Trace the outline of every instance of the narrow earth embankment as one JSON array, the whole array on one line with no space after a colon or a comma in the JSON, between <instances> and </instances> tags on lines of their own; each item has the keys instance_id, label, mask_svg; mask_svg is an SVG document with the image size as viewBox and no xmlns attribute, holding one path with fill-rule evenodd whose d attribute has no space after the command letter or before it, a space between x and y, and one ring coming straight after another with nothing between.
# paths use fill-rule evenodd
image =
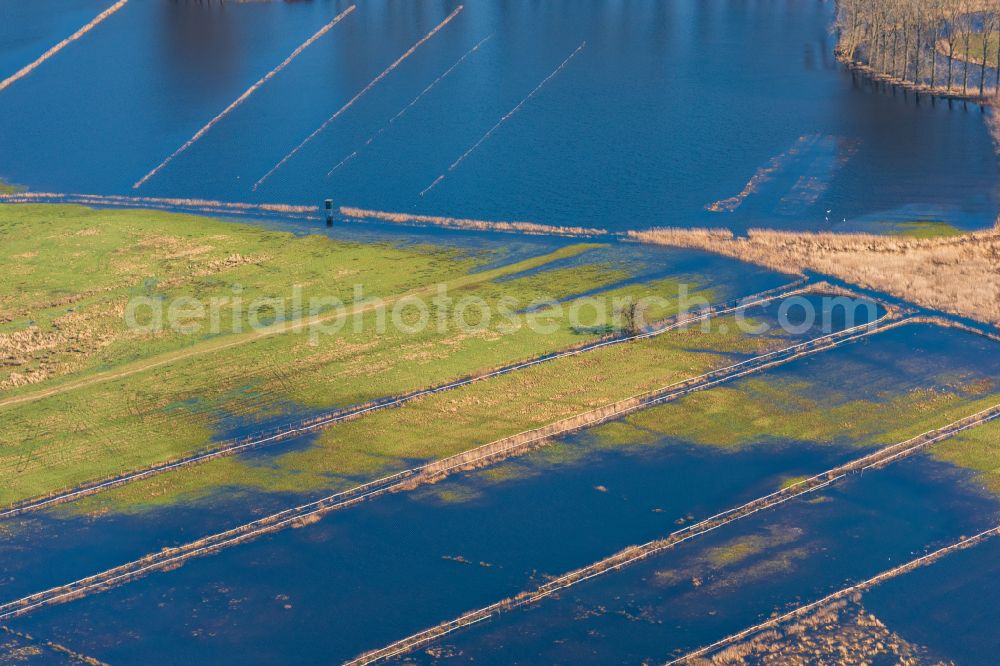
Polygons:
<instances>
[{"instance_id":1,"label":"narrow earth embankment","mask_svg":"<svg viewBox=\"0 0 1000 666\"><path fill-rule=\"evenodd\" d=\"M411 651L456 630L487 620L495 614L509 611L538 602L554 593L603 574L618 570L736 521L828 486L852 474L879 468L912 455L932 445L970 429L1000 418L1000 404L986 410L910 439L884 448L745 504L681 529L665 538L626 548L604 559L561 576L531 591L526 591L418 633L380 649L363 654L347 663L353 666L360 666L379 662ZM944 550L926 557L860 584L838 594L848 594L865 585L871 585L919 566L930 558L943 556ZM722 646L721 642L673 663L697 656ZM726 640L737 640L766 627L763 625ZM966 540L950 548L968 547L973 540ZM815 605L839 598L835 596L823 600Z\"/></svg>"},{"instance_id":2,"label":"narrow earth embankment","mask_svg":"<svg viewBox=\"0 0 1000 666\"><path fill-rule=\"evenodd\" d=\"M803 279L788 285L710 307L684 318L671 317L655 323L647 331L637 334L617 334L605 336L593 342L585 343L498 368L482 371L444 384L428 387L402 395L384 397L346 408L332 411L261 433L225 441L191 455L165 461L149 467L98 480L21 502L0 511L0 520L47 508L182 468L272 445L327 428L339 423L359 418L374 412L401 406L428 396L448 391L557 360L620 344L653 338L674 330L717 317L772 303L779 300L809 293L821 293L828 288L822 284L801 287Z\"/></svg>"},{"instance_id":3,"label":"narrow earth embankment","mask_svg":"<svg viewBox=\"0 0 1000 666\"><path fill-rule=\"evenodd\" d=\"M855 594L866 591L884 582L923 567L928 566L957 551L972 548L989 539L1000 535L1000 525L966 538L899 566L885 571L860 583L847 587L816 601L800 606L794 610L729 636L714 643L689 653L680 658L667 662L666 666L674 666L687 663L754 635L762 631L773 628L791 620L800 618L817 609Z\"/></svg>"},{"instance_id":4,"label":"narrow earth embankment","mask_svg":"<svg viewBox=\"0 0 1000 666\"><path fill-rule=\"evenodd\" d=\"M322 515L392 492L406 491L423 484L433 483L457 471L481 467L543 446L556 437L599 425L644 408L665 403L737 379L867 338L875 334L917 321L913 319L900 319L891 312L878 321L820 337L738 363L532 430L498 440L465 452L394 474L325 498L285 510L229 530L209 536L176 548L168 548L107 571L29 596L0 606L0 622L23 615L41 607L65 602L120 585L152 572L174 569L190 558L215 552L288 527L302 526L319 519Z\"/></svg>"}]
</instances>

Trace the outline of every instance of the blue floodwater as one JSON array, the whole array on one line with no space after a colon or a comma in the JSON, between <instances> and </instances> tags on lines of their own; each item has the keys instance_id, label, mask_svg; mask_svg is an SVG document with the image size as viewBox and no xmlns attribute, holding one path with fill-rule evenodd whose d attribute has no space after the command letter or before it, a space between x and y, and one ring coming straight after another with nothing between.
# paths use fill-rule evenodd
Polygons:
<instances>
[{"instance_id":1,"label":"blue floodwater","mask_svg":"<svg viewBox=\"0 0 1000 666\"><path fill-rule=\"evenodd\" d=\"M250 185L458 6L453 0L413 3L361 0L359 7L141 189L139 194L308 203L330 196L342 204L378 209L624 229L659 225L806 228L878 228L883 220L946 219L962 227L988 227L997 214L998 163L980 108L875 89L844 71L832 59L831 1L686 0L643 2L473 2L254 192ZM121 11L0 94L0 176L38 191L133 194L132 185L345 7L346 1L215 3L132 0ZM111 2L0 0L0 73L16 71ZM779 167L734 213L708 213L706 205L738 195L756 171L775 160ZM451 172L448 168L585 41L585 48ZM395 122L387 123L474 45L491 37ZM353 151L359 154L328 178L325 174ZM424 197L419 194L443 173L448 176Z\"/></svg>"},{"instance_id":2,"label":"blue floodwater","mask_svg":"<svg viewBox=\"0 0 1000 666\"><path fill-rule=\"evenodd\" d=\"M587 581L527 609L509 613L446 637L438 645L455 658L438 660L419 652L406 663L475 663L500 664L531 663L662 663L763 621L771 615L817 599L996 524L1000 505L994 498L963 489L967 473L918 457L874 473L852 478L823 492L818 501L795 501L731 525L615 573ZM743 560L724 565L712 565L712 549L725 549L745 537L756 537L768 545Z\"/></svg>"},{"instance_id":3,"label":"blue floodwater","mask_svg":"<svg viewBox=\"0 0 1000 666\"><path fill-rule=\"evenodd\" d=\"M959 664L983 664L994 663L1000 650L1000 633L996 631L997 617L996 601L1000 592L1000 540L994 538L969 550L956 552L930 566L884 583L865 594L863 600L865 607L903 637Z\"/></svg>"},{"instance_id":4,"label":"blue floodwater","mask_svg":"<svg viewBox=\"0 0 1000 666\"><path fill-rule=\"evenodd\" d=\"M0 543L3 566L0 570L0 599L9 599L84 576L165 547L175 546L245 523L261 516L325 496L343 487L344 479L330 479L331 486L296 495L273 493L236 487L223 487L206 497L180 498L169 506L152 508L135 516L112 513L80 517L69 512L67 506L57 506L4 523L12 528ZM237 456L240 462L258 466L278 464L284 454L312 445L315 435L311 434ZM823 365L818 371L829 377L838 376ZM756 317L760 321L774 321L773 313ZM366 477L352 479L350 486L372 480ZM933 375L928 373L913 381L932 381ZM816 337L820 332L812 330L800 337ZM379 470L377 477L390 473L394 470ZM803 370L803 376L808 382L811 370ZM852 380L849 375L830 385ZM427 461L415 460L407 463L407 467ZM901 389L912 388L908 382L902 382ZM216 461L206 465L223 465L226 461ZM886 381L892 381L893 374L890 368ZM850 393L865 395L864 388ZM846 348L832 353L843 354L851 349ZM871 393L869 397L875 400L879 394Z\"/></svg>"},{"instance_id":5,"label":"blue floodwater","mask_svg":"<svg viewBox=\"0 0 1000 666\"><path fill-rule=\"evenodd\" d=\"M288 530L93 597L41 611L11 623L12 627L46 636L113 663L133 663L146 655L169 654L169 660L220 663L332 663L544 581L545 577L597 560L624 546L669 533L688 512L701 516L772 489L782 480L779 472L809 473L851 454L837 447L761 446L732 454L670 446L641 456L607 452L580 463L502 484L480 483L482 493L460 502L447 499L453 483L414 496L394 496L299 530ZM594 663L633 661L642 656L666 656L676 649L688 649L754 622L797 598L812 598L915 556L924 549L994 523L999 509L994 499L961 490L965 472L919 459L856 479L825 493L822 503L797 502L733 525L621 573L596 580L526 612L513 614L451 638L465 654L494 663L574 661L581 651L600 650ZM689 577L669 588L650 584L653 571L689 568L696 577L706 549L771 526L804 531L796 541L764 554L774 558L791 549L791 568L734 585L706 575L704 591L692 591ZM644 611L660 621L648 624L625 622L611 614L573 623L580 607Z\"/></svg>"},{"instance_id":6,"label":"blue floodwater","mask_svg":"<svg viewBox=\"0 0 1000 666\"><path fill-rule=\"evenodd\" d=\"M121 11L0 94L0 178L35 190L313 204L332 196L339 205L484 219L510 219L618 230L662 225L884 230L903 220L945 220L965 229L991 226L1000 210L1000 165L981 108L875 87L840 68L832 59L832 0L470 1L459 15L253 192L252 183L459 5L457 0L359 0L356 10L137 192L131 185L349 4L346 0L232 3L131 0ZM515 477L501 481L479 471L329 515L318 524L278 533L96 596L35 613L11 626L115 663L330 663L373 648L675 528L678 520L705 516L772 490L789 476L811 474L859 454L847 439L830 446L770 439L731 454L668 439L640 449L603 450L584 432L495 469ZM646 563L449 639L459 662L615 662L665 658L743 628L798 600L809 600L996 522L997 503L970 490L967 473L920 458L836 487L819 503L796 502L735 525ZM0 600L7 601L316 497L228 489L142 514L72 517L57 509L0 525ZM877 405L915 387L961 394L1000 377L1000 355L983 338L916 325L768 372L770 381L812 381L812 397L830 406L861 397ZM962 663L985 663L995 657L995 543L989 543L869 592L866 605L906 638ZM600 261L629 273L625 283L680 273L714 289L717 301L774 287L790 278L705 254L616 244L564 262ZM0 81L20 69L110 5L114 0L0 0ZM326 231L312 222L257 220L275 228L365 242L435 243L483 256L482 270L554 250L566 240L349 223ZM707 574L705 584L658 585L655 571L705 568L705 550L741 537L797 529L795 540L748 562L751 568ZM311 441L306 438L240 457L264 466ZM707 206L737 196L756 172L767 175L731 212L710 212ZM485 37L484 43L395 122L388 121ZM217 423L220 438L272 425L231 418ZM0 634L0 661L12 659L30 642ZM755 579L751 565L770 566L784 552L788 568ZM65 663L65 656L45 648L28 663ZM585 43L561 71L555 67ZM730 388L753 390L745 379Z\"/></svg>"},{"instance_id":7,"label":"blue floodwater","mask_svg":"<svg viewBox=\"0 0 1000 666\"><path fill-rule=\"evenodd\" d=\"M497 471L514 475L508 482L483 472L464 474L413 493L391 496L328 516L315 526L281 532L211 557L193 560L176 572L153 575L111 592L37 613L13 624L116 663L169 649L170 658L263 662L284 656L302 662L347 657L539 582L541 574L555 574L676 529L678 518L702 518L775 489L788 477L816 473L862 453L847 438L832 447L769 438L740 452L727 453L666 439L649 446L603 451L584 433L566 439L553 448L504 463ZM274 508L294 498L223 496L133 517L59 518L42 514L31 517L6 538L4 599L71 579L222 527L219 521ZM971 336L926 326L886 333L871 344L848 347L774 371L775 380L820 382L813 397L829 408L849 398L879 401L892 396L886 391L928 387L954 391L953 381L997 377L999 368L981 363ZM995 503L963 489L964 473L936 463L887 487L884 494L901 502L929 503L957 529L994 517ZM820 522L815 529L816 538L835 539L845 530L868 531L884 495L851 503L852 510L832 527ZM884 357L904 346L925 358L921 365L892 364ZM903 538L892 531L884 536L919 548L924 530ZM752 391L745 380L732 388ZM868 513L856 513L866 502L873 507ZM682 401L663 409L685 409ZM731 538L742 531L719 530ZM805 529L812 518L794 522ZM444 557L463 557L470 565Z\"/></svg>"}]
</instances>

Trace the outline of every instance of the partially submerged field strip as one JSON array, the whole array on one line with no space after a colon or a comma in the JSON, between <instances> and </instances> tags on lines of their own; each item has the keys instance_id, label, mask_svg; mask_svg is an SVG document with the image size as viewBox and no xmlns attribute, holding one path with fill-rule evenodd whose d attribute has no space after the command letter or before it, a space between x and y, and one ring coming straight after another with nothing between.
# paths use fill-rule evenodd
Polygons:
<instances>
[{"instance_id":1,"label":"partially submerged field strip","mask_svg":"<svg viewBox=\"0 0 1000 666\"><path fill-rule=\"evenodd\" d=\"M109 17L117 12L127 4L128 0L119 0L113 4L71 35L53 46L37 59L17 72L0 81L0 92L34 71L46 61L54 56L70 44L78 40L103 22Z\"/></svg>"},{"instance_id":2,"label":"partially submerged field strip","mask_svg":"<svg viewBox=\"0 0 1000 666\"><path fill-rule=\"evenodd\" d=\"M436 285L427 285L436 278L451 289L459 290L539 267L586 251L594 246L567 247L511 265L474 273L480 260L448 250L422 248L399 250L382 243L372 247L312 237L300 240L291 234L272 232L215 221L154 213L139 215L124 211L95 211L73 208L12 207L6 224L1 229L12 264L25 263L29 267L12 269L15 279L3 296L5 324L23 318L44 320L56 307L88 305L96 299L121 298L113 307L119 330L125 328L120 314L127 297L138 294L162 297L193 296L238 296L245 302L300 284L303 300L312 295L339 296L355 315L374 309L371 301L351 302L356 296L347 280L364 281L363 299L382 297L388 306L403 299L435 293ZM281 334L295 332L337 316L333 313L303 314L299 321L283 321L240 334L217 336L154 336L128 355L154 356L163 350L167 339L184 349L129 365L116 358L102 359L104 366L121 366L112 371L98 372L80 382L86 386L148 369L145 363L160 365ZM41 245L24 253L19 250L33 246L19 240L18 232L28 223L36 231L53 229ZM66 259L74 274L57 264L59 252L70 252L69 245L84 247L102 255L92 259L77 250ZM49 390L33 394L23 388L18 396L0 400L0 408L43 397ZM81 272L108 265L115 272L81 283ZM42 288L23 289L15 277L31 274L44 280ZM271 244L271 254L255 254L264 242ZM52 390L59 393L79 386L72 382ZM220 323L228 331L232 317L221 316ZM380 270L392 264L400 274ZM283 273L273 276L272 265Z\"/></svg>"},{"instance_id":3,"label":"partially submerged field strip","mask_svg":"<svg viewBox=\"0 0 1000 666\"><path fill-rule=\"evenodd\" d=\"M408 637L380 649L365 653L347 663L358 666L384 661L410 652L455 631L488 620L496 615L534 604L560 591L651 557L732 523L825 488L851 475L878 469L915 454L937 443L1000 418L1000 403L981 412L899 443L886 447L810 478L793 483L775 492L678 530L662 539L624 549L609 557L556 578L534 589L500 601ZM828 597L817 604L825 603L924 563L928 563L952 550L971 545L986 537L1000 532L1000 527L989 531L895 569L849 589ZM694 657L721 646L721 642L687 657ZM731 639L737 640L761 629L757 627Z\"/></svg>"},{"instance_id":4,"label":"partially submerged field strip","mask_svg":"<svg viewBox=\"0 0 1000 666\"><path fill-rule=\"evenodd\" d=\"M586 42L584 41L551 73L545 78L495 124L449 166L446 172L441 174L427 187L418 194L422 197L432 190L445 179L447 173L451 173L509 120L515 115L554 78L565 69L569 62L585 48Z\"/></svg>"},{"instance_id":5,"label":"partially submerged field strip","mask_svg":"<svg viewBox=\"0 0 1000 666\"><path fill-rule=\"evenodd\" d=\"M868 590L882 583L935 563L955 552L972 548L992 538L1000 535L1000 525L961 540L883 572L866 580L833 593L815 601L802 605L791 611L727 637L717 642L694 651L680 658L669 661L665 666L675 666L679 664L691 664L694 660L722 649L729 645L792 620L801 618L815 610L837 601Z\"/></svg>"},{"instance_id":6,"label":"partially submerged field strip","mask_svg":"<svg viewBox=\"0 0 1000 666\"><path fill-rule=\"evenodd\" d=\"M133 184L133 189L137 189L147 182L180 155L192 146L228 115L241 105L270 80L284 69L303 52L328 32L344 18L350 14L357 8L352 4L330 21L324 25L314 34L299 46L284 60L253 84L221 112L215 116L175 151Z\"/></svg>"},{"instance_id":7,"label":"partially submerged field strip","mask_svg":"<svg viewBox=\"0 0 1000 666\"><path fill-rule=\"evenodd\" d=\"M148 468L131 472L101 481L89 482L73 489L17 503L8 509L0 510L0 519L9 518L70 501L153 476L222 457L234 455L318 431L344 421L358 418L376 411L398 407L422 398L546 363L615 345L645 340L717 317L769 304L776 301L808 293L822 292L822 285L801 287L796 283L787 286L706 309L681 319L675 317L653 324L648 332L631 335L609 335L595 342L578 345L568 349L490 371L486 371L441 385L430 387L399 396L391 396L286 425L269 432L218 443L209 449L181 459L166 461Z\"/></svg>"},{"instance_id":8,"label":"partially submerged field strip","mask_svg":"<svg viewBox=\"0 0 1000 666\"><path fill-rule=\"evenodd\" d=\"M893 329L865 344L848 346L614 421L488 468L468 471L406 493L395 493L304 524L189 563L168 575L149 576L121 588L27 616L13 626L61 640L115 664L154 644L160 628L192 612L219 638L178 636L178 649L207 660L232 658L224 627L241 627L254 637L239 648L246 655L272 661L307 642L328 660L346 659L535 585L538 575L575 570L631 544L642 543L673 531L676 517L691 523L868 453L871 447L898 442L996 403L1000 397L983 379L998 376L996 361L978 355L989 343L966 335L923 325ZM254 520L260 495L225 492L190 506L170 505L129 516L36 514L19 520L2 544L11 582L0 581L2 599L14 599L101 571L233 524L237 514ZM352 432L365 433L376 451L388 437L457 437L452 422L467 418L462 409L425 430L409 408L372 416L379 424L345 424ZM849 507L878 507L884 495L895 496L896 478L932 463L922 456L905 465L892 465L884 475L867 473L820 495L842 495L862 481L875 490L860 501L852 489ZM814 533L807 511L843 515L835 506L817 501L781 505L792 509L733 526L739 535L764 521L799 525ZM965 471L934 463L935 492L947 494L956 482L972 478ZM955 512L916 488L910 494L945 526ZM758 621L752 615L686 645L690 649ZM891 553L906 553L931 541L921 537L897 551L885 540ZM491 410L518 414L517 403L506 398ZM599 587L630 585L617 576L605 578ZM566 596L602 596L590 585ZM252 468L270 468L273 460L257 455ZM705 540L676 552L678 557L703 548ZM866 577L883 566L877 562L851 580ZM659 641L648 652L656 656L671 641ZM993 498L976 496L975 506L993 505ZM646 566L622 572L631 582ZM735 532L728 529L711 533L729 541ZM310 461L322 462L329 455L316 450ZM466 561L442 560L442 555L465 555ZM538 627L531 618L547 608L524 616L531 629ZM521 621L510 616L489 629ZM831 589L841 588L843 578L834 575ZM905 526L913 512L898 513ZM244 600L238 607L226 606L231 599ZM295 608L283 611L279 597ZM336 443L334 430L323 438Z\"/></svg>"},{"instance_id":9,"label":"partially submerged field strip","mask_svg":"<svg viewBox=\"0 0 1000 666\"><path fill-rule=\"evenodd\" d=\"M155 506L205 497L221 487L270 492L346 491L375 479L397 481L397 471L425 482L455 468L450 457L471 455L477 461L530 449L555 434L569 432L653 404L830 349L906 323L890 314L872 325L862 325L788 346L784 336L765 339L677 329L671 335L647 338L625 345L602 346L584 355L573 354L439 394L428 395L399 411L371 413L362 421L348 420L322 434L307 450L277 456L272 467L264 468L229 457L209 459L205 464L174 469L171 475L140 479L71 505L73 513L136 511ZM602 383L580 393L576 379L583 373L603 378ZM751 356L748 360L725 366L725 353ZM695 340L714 351L693 353L686 348Z\"/></svg>"},{"instance_id":10,"label":"partially submerged field strip","mask_svg":"<svg viewBox=\"0 0 1000 666\"><path fill-rule=\"evenodd\" d=\"M456 17L464 10L464 5L458 5L447 17L406 51L347 102L295 147L283 157L266 173L254 183L251 190L255 191L275 173L332 123L355 104L362 97L396 69L407 59Z\"/></svg>"},{"instance_id":11,"label":"partially submerged field strip","mask_svg":"<svg viewBox=\"0 0 1000 666\"><path fill-rule=\"evenodd\" d=\"M84 594L110 588L151 572L171 568L190 558L215 552L288 527L306 524L310 519L391 492L409 490L422 484L433 483L454 472L483 466L542 446L556 437L608 422L639 410L678 399L695 392L859 339L905 322L891 321L884 326L871 325L849 329L804 343L642 395L631 398L530 431L524 432L359 486L175 548L167 548L130 563L93 576L0 606L0 621L19 616L41 607L74 599ZM883 462L899 459L901 452L910 453L963 430L996 418L1000 410L995 407L977 415L853 461L846 471L834 470L764 498L765 503L799 494L821 487L855 469L869 469ZM720 524L728 523L761 508L758 502L733 510Z\"/></svg>"},{"instance_id":12,"label":"partially submerged field strip","mask_svg":"<svg viewBox=\"0 0 1000 666\"><path fill-rule=\"evenodd\" d=\"M256 332L210 337L182 346L186 338L172 335L120 337L120 312L105 302L125 296L144 275L163 275L163 283L147 283L141 293L168 297L226 291L234 281L244 285L243 296L270 295L290 281L305 284L305 293L330 293L323 275L332 268L338 276L370 281L369 288L382 295L419 293L419 285L442 278L456 296L476 296L493 306L510 296L524 303L596 292L602 299L656 293L671 301L650 311L651 319L671 317L682 281L705 306L734 294L727 285L733 275L745 283L780 284L780 277L726 262L704 264L719 275L707 281L688 273L629 284L626 273L603 263L587 263L585 252L598 252L597 246L572 246L494 269L468 273L482 264L479 260L447 249L377 247L330 242L327 238L301 238L197 218L66 208L54 219L34 216L54 209L20 208L44 243L33 243L26 259L36 274L43 266L52 294L13 289L7 300L19 314L14 326L35 320L39 330L29 329L44 361L82 321L86 333L97 325L86 314L96 308L110 327L107 346L87 346L72 358L79 365L51 367L52 376L39 376L37 384L10 390L0 409L4 410L3 435L10 444L0 453L0 468L9 480L0 491L4 505L107 479L217 448L213 438L244 437L283 424L314 418L387 397L407 394L601 339L615 329L611 320L595 322L598 326L575 330L564 313L543 311L536 314L552 332L537 336L530 327L463 331L453 319L416 335L392 328L373 337L378 312L363 312L361 330L322 336L315 347L280 325ZM779 347L781 339L772 335L751 340L720 334L698 339L697 346L717 346L718 352L688 352L689 333L667 342L642 341L638 347L649 360L637 377L620 376L628 355L603 348L595 350L617 381L589 402L579 395L575 405L552 403L544 414L521 421L521 431L663 383L666 376L680 379L724 364L726 353L754 353ZM357 453L332 471L335 481L318 474L298 475L310 488L347 488L399 465L407 455L375 464L376 457ZM129 269L122 282L81 284L76 276L114 274L96 270L88 262L105 262L110 249L113 268L120 259ZM257 253L257 243L267 242L272 256L230 262L236 250L245 259ZM139 225L137 236L128 226L124 244L115 224L128 220ZM67 288L94 292L82 300L63 298ZM17 233L3 247L14 255L22 254ZM51 342L44 334L48 317L60 327ZM93 252L71 252L64 261L63 246L89 247ZM354 298L346 284L337 288L346 304ZM556 393L564 391L559 379L532 380L550 382ZM45 236L46 225L58 225L59 234ZM415 457L437 458L432 446ZM344 454L334 452L322 469ZM237 435L225 423L238 423Z\"/></svg>"}]
</instances>

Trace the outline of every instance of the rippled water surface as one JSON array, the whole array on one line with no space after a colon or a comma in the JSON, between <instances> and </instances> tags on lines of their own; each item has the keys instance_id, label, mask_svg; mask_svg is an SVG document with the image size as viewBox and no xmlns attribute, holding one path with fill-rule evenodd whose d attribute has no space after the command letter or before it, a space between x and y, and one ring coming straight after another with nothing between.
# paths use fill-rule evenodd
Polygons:
<instances>
[{"instance_id":1,"label":"rippled water surface","mask_svg":"<svg viewBox=\"0 0 1000 666\"><path fill-rule=\"evenodd\" d=\"M649 2L468 2L457 16L366 92L367 85L458 7L457 2L403 2L370 0L340 22L140 189L141 194L313 203L329 195L345 205L491 219L520 219L621 229L657 225L763 225L793 228L878 228L883 220L945 219L964 227L988 226L997 211L998 162L979 107L873 89L838 66L832 57L831 2L700 0ZM131 0L123 9L0 94L0 176L35 189L62 192L133 193L131 186L349 4L331 1L226 3ZM112 3L92 0L0 1L0 73L13 73ZM252 184L360 91L360 98L253 192ZM755 174L763 174L754 190L739 196Z\"/></svg>"}]
</instances>

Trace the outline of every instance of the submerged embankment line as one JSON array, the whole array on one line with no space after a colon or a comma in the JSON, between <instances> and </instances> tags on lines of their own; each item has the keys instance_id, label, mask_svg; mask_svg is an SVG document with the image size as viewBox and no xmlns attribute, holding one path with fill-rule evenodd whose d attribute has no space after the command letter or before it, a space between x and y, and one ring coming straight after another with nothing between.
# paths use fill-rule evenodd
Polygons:
<instances>
[{"instance_id":1,"label":"submerged embankment line","mask_svg":"<svg viewBox=\"0 0 1000 666\"><path fill-rule=\"evenodd\" d=\"M665 666L674 666L685 663L765 630L776 627L790 620L801 617L816 609L854 594L866 591L888 580L932 564L957 551L972 548L993 537L1000 536L1000 526L996 526L920 557L894 568L885 571L871 578L833 593L813 602L801 606L791 611L739 632L666 663Z\"/></svg>"},{"instance_id":2,"label":"submerged embankment line","mask_svg":"<svg viewBox=\"0 0 1000 666\"><path fill-rule=\"evenodd\" d=\"M472 54L479 50L484 43L491 39L493 35L491 33L466 52L452 65L427 86L408 104L390 119L364 142L363 146L370 146L378 136L383 134L398 120L403 116L434 88L447 77ZM342 166L357 157L362 147L351 152L327 172L327 177L329 177Z\"/></svg>"},{"instance_id":3,"label":"submerged embankment line","mask_svg":"<svg viewBox=\"0 0 1000 666\"><path fill-rule=\"evenodd\" d=\"M352 666L363 666L404 654L457 630L489 619L494 615L536 603L557 592L598 576L620 569L739 520L824 488L850 475L885 466L962 432L1000 418L1000 404L978 413L896 444L884 448L785 488L676 531L665 538L626 548L607 558L559 577L531 591L526 591L400 640L380 649L365 653L346 663ZM721 641L671 664L700 655L722 645ZM757 632L757 627L732 639ZM847 594L859 588L855 586L840 594ZM886 573L875 578L883 581ZM962 543L984 537L980 535ZM936 556L932 554L915 562ZM913 567L912 563L898 568ZM828 598L813 605L832 600Z\"/></svg>"},{"instance_id":4,"label":"submerged embankment line","mask_svg":"<svg viewBox=\"0 0 1000 666\"><path fill-rule=\"evenodd\" d=\"M0 203L17 204L63 203L96 206L139 208L151 208L161 210L175 210L179 212L229 215L234 214L280 215L295 218L307 218L318 217L319 207L293 204L230 202L197 198L172 198L74 193L30 192L14 192L0 195Z\"/></svg>"},{"instance_id":5,"label":"submerged embankment line","mask_svg":"<svg viewBox=\"0 0 1000 666\"><path fill-rule=\"evenodd\" d=\"M127 4L128 0L119 0L79 29L69 37L61 41L49 49L41 56L12 75L0 82L0 92L17 81L28 75L71 43L78 40L96 27Z\"/></svg>"},{"instance_id":6,"label":"submerged embankment line","mask_svg":"<svg viewBox=\"0 0 1000 666\"><path fill-rule=\"evenodd\" d=\"M464 5L460 5L428 33L419 40L377 76L353 97L296 146L283 157L266 173L254 183L251 190L255 191L277 171L332 123L355 104L362 97L380 82L449 23L464 9Z\"/></svg>"},{"instance_id":7,"label":"submerged embankment line","mask_svg":"<svg viewBox=\"0 0 1000 666\"><path fill-rule=\"evenodd\" d=\"M422 484L435 482L453 472L479 467L543 446L553 438L602 424L647 407L678 399L686 395L852 342L912 322L907 319L893 319L891 312L878 321L820 337L676 383L535 429L497 440L458 454L397 473L327 497L285 510L229 530L174 548L167 548L116 568L4 604L0 606L0 622L23 615L41 607L61 603L128 582L150 572L173 568L194 557L209 554L291 526L307 524L310 519L392 492L409 490Z\"/></svg>"},{"instance_id":8,"label":"submerged embankment line","mask_svg":"<svg viewBox=\"0 0 1000 666\"><path fill-rule=\"evenodd\" d=\"M308 39L299 46L284 60L253 84L222 111L214 117L200 129L188 140L155 167L133 184L133 189L139 188L197 142L215 126L244 102L271 79L287 67L303 52L328 32L344 18L350 14L357 8L352 4L332 20L324 25Z\"/></svg>"},{"instance_id":9,"label":"submerged embankment line","mask_svg":"<svg viewBox=\"0 0 1000 666\"><path fill-rule=\"evenodd\" d=\"M515 115L553 79L560 74L574 57L586 47L586 41L584 41L552 72L544 79L494 125L448 167L446 172L441 174L427 187L418 194L421 198L445 179L447 173L451 173L509 120Z\"/></svg>"},{"instance_id":10,"label":"submerged embankment line","mask_svg":"<svg viewBox=\"0 0 1000 666\"><path fill-rule=\"evenodd\" d=\"M346 218L361 220L373 220L395 224L424 227L429 226L468 231L483 231L567 237L619 236L620 234L602 229L571 226L552 226L526 221L496 221L384 211L372 210L345 206L340 208L340 214Z\"/></svg>"},{"instance_id":11,"label":"submerged embankment line","mask_svg":"<svg viewBox=\"0 0 1000 666\"><path fill-rule=\"evenodd\" d=\"M401 395L384 397L289 424L272 431L223 442L209 449L187 456L162 462L156 465L84 484L66 490L20 502L0 512L0 520L72 501L154 476L222 457L234 455L321 430L341 422L358 418L370 413L404 405L415 400L553 361L624 343L653 338L685 326L814 291L822 291L822 284L801 288L804 279L790 284L712 307L684 319L674 317L655 323L650 331L630 336L608 336L593 342L575 346L486 372L472 375L444 384Z\"/></svg>"}]
</instances>

